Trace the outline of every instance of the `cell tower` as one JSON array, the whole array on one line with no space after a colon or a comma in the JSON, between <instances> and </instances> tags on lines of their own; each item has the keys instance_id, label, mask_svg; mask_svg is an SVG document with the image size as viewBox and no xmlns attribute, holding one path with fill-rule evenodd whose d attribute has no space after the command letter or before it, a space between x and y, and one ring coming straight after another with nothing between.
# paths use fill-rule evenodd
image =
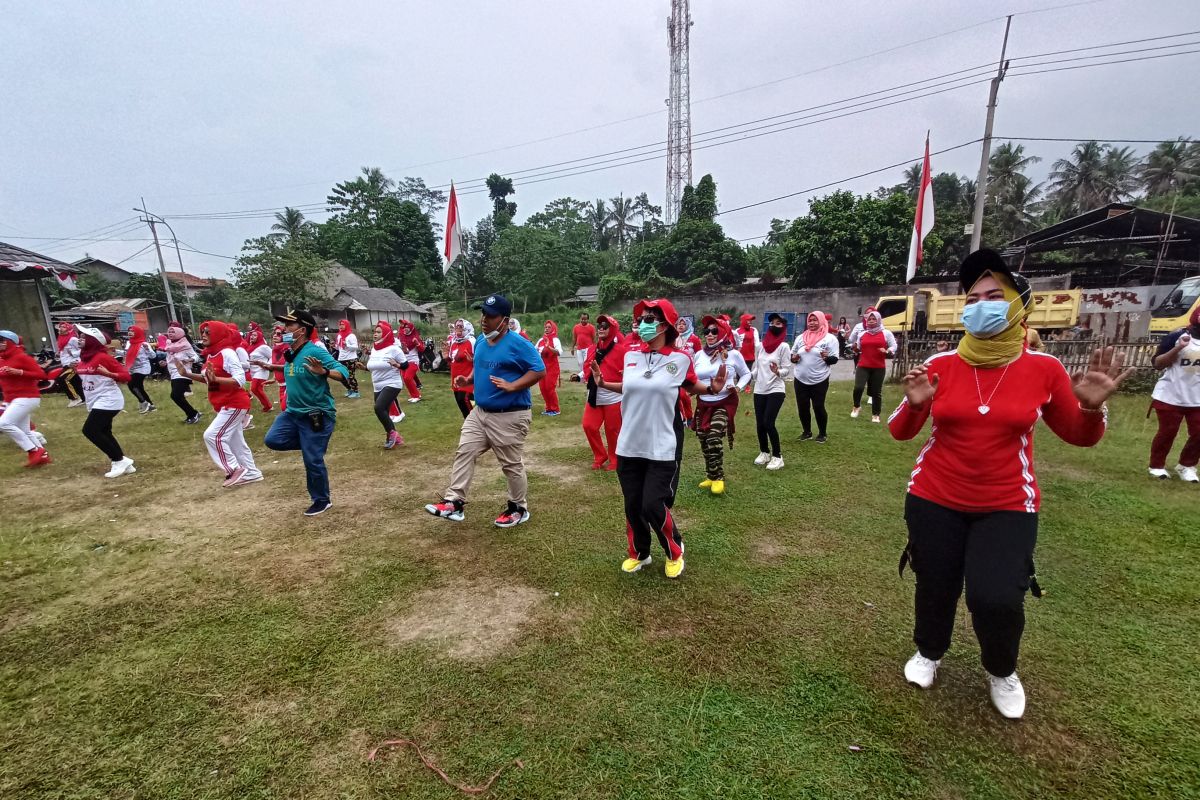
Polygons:
<instances>
[{"instance_id":1,"label":"cell tower","mask_svg":"<svg viewBox=\"0 0 1200 800\"><path fill-rule=\"evenodd\" d=\"M692 158L690 104L689 47L691 20L688 0L672 0L672 11L668 21L670 56L670 83L668 105L668 129L666 195L665 212L667 225L672 225L678 220L684 186L692 183Z\"/></svg>"}]
</instances>

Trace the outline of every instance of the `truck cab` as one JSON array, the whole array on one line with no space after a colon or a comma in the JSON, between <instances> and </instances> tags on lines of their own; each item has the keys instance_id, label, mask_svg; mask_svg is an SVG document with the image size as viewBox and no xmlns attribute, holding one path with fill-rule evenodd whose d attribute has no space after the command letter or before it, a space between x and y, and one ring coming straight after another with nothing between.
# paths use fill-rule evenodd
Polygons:
<instances>
[{"instance_id":1,"label":"truck cab","mask_svg":"<svg viewBox=\"0 0 1200 800\"><path fill-rule=\"evenodd\" d=\"M1200 303L1200 275L1183 279L1173 290L1171 290L1159 305L1151 311L1151 320L1149 326L1149 336L1158 338L1187 325L1191 315Z\"/></svg>"}]
</instances>

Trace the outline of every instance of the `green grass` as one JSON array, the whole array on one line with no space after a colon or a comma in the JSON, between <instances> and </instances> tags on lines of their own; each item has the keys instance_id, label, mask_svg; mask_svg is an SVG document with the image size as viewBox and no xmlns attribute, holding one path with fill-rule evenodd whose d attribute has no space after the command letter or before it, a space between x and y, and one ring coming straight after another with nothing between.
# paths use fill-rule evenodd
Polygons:
<instances>
[{"instance_id":1,"label":"green grass","mask_svg":"<svg viewBox=\"0 0 1200 800\"><path fill-rule=\"evenodd\" d=\"M11 444L0 449L0 798L459 798L406 751L367 764L365 752L385 738L414 737L457 780L475 784L518 757L526 766L502 774L491 796L508 798L1200 797L1199 486L1148 481L1143 468L1153 424L1144 419L1145 398L1117 397L1109 436L1094 450L1069 448L1041 429L1036 460L1045 498L1037 562L1047 597L1030 601L1020 670L1030 697L1026 720L1006 723L990 708L968 619L962 614L936 689L919 693L899 673L910 652L912 574L897 578L904 487L919 440L896 444L880 426L848 419L848 386L834 385L829 445L801 444L790 398L782 422L787 469L771 474L754 467L753 419L740 414L737 448L727 455L730 493L718 499L698 489L702 460L689 439L677 512L687 542L688 570L678 583L663 579L658 551L652 568L630 577L617 572L626 538L615 475L593 473L578 424L582 392L566 385L561 418L536 417L530 443L532 523L506 532L489 525L503 503L503 480L490 455L481 458L466 524L435 520L419 509L443 489L459 422L443 376L429 378L429 402L406 407L405 448L387 453L367 400L342 401L330 457L336 507L308 520L299 456L261 449L266 417L249 436L268 481L224 491L199 437L168 402L151 416L122 415L115 430L140 471L118 482L102 479L102 457L77 433L84 415L49 397L39 417L56 464L29 475Z\"/></svg>"}]
</instances>

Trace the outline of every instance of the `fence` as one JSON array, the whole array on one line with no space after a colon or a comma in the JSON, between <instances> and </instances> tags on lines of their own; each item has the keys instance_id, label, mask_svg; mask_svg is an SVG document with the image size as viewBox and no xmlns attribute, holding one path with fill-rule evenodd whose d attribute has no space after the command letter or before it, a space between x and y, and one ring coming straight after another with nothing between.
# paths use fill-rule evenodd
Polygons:
<instances>
[{"instance_id":1,"label":"fence","mask_svg":"<svg viewBox=\"0 0 1200 800\"><path fill-rule=\"evenodd\" d=\"M1157 373L1151 362L1158 347L1159 341L1146 338L1130 341L1114 341L1102 338L1044 341L1044 352L1058 358L1070 373L1086 368L1092 352L1098 347L1110 346L1123 356L1125 367L1135 367L1135 377L1147 378ZM892 380L898 380L911 369L939 351L939 344L952 351L957 347L958 335L940 336L913 337L899 343L897 355L893 361L890 375Z\"/></svg>"}]
</instances>

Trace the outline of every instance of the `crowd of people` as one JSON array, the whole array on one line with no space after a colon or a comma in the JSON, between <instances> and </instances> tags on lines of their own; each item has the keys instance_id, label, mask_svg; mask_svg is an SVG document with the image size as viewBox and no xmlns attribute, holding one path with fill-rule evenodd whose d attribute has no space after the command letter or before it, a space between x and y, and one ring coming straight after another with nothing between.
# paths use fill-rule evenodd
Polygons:
<instances>
[{"instance_id":1,"label":"crowd of people","mask_svg":"<svg viewBox=\"0 0 1200 800\"><path fill-rule=\"evenodd\" d=\"M586 395L580 424L596 470L615 471L623 499L627 540L621 571L634 573L651 564L654 538L665 554L665 577L676 579L685 571L685 541L673 515L688 429L697 437L705 475L699 487L722 496L742 394L752 394L758 452L752 464L774 472L785 467L777 421L791 385L804 440L824 445L829 437L827 400L832 367L847 355L855 361L851 417L858 418L866 395L874 422L881 423L884 372L898 345L873 308L854 328L818 309L808 313L794 332L781 314L770 314L760 337L754 316L703 315L698 332L668 299L643 300L634 306L632 329L624 333L614 315L581 316L568 351L554 321L546 321L536 342L523 331L507 298L497 293L479 304L479 332L464 318L449 325L443 355L450 372L450 391L463 419L447 487L425 510L442 519L463 522L478 458L491 449L507 481L506 505L493 524L506 529L531 520L524 452L538 387L545 417L559 416L563 358L575 356L569 379L581 381ZM1033 433L1038 419L1070 445L1092 446L1105 434L1107 400L1128 374L1111 348L1095 350L1088 368L1072 378L1058 360L1038 351L1025 324L1033 302L1029 284L992 251L968 255L961 267L964 336L903 376L903 399L887 421L892 437L911 440L930 422L934 430L917 455L903 506L909 537L900 562L916 574L914 653L902 670L907 680L924 689L932 685L951 640L958 597L965 591L993 703L1006 718L1023 715L1026 695L1016 672L1026 590L1038 592L1033 564L1041 499L1033 462ZM244 334L233 324L210 319L199 326L197 340L173 321L154 346L136 325L123 345L95 327L62 323L58 345L68 406L87 405L82 433L108 459L107 479L134 474L137 468L114 434L113 420L125 409L124 383L144 416L159 409L146 384L153 360L165 353L171 398L189 425L204 417L189 400L201 384L207 390L212 417L202 439L226 489L264 480L244 432L253 426L252 405L275 415L262 443L267 449L301 452L311 504L304 513L312 517L333 507L325 456L338 419L331 383L343 385L347 400L359 397L359 371L370 375L374 411L389 451L405 443L396 426L405 418L399 402L422 402L419 364L426 345L412 321L375 324L365 355L348 320L328 345L321 342L315 317L300 309L278 316L270 338L253 322ZM1153 362L1162 372L1151 401L1160 426L1151 446L1149 475L1169 479L1166 462L1180 426L1186 422L1188 438L1174 471L1184 481L1200 482L1200 317L1196 313L1187 327L1163 339ZM11 331L0 330L0 386L5 402L0 428L25 453L30 469L53 463L35 420L48 374ZM266 391L277 385L277 403Z\"/></svg>"}]
</instances>

